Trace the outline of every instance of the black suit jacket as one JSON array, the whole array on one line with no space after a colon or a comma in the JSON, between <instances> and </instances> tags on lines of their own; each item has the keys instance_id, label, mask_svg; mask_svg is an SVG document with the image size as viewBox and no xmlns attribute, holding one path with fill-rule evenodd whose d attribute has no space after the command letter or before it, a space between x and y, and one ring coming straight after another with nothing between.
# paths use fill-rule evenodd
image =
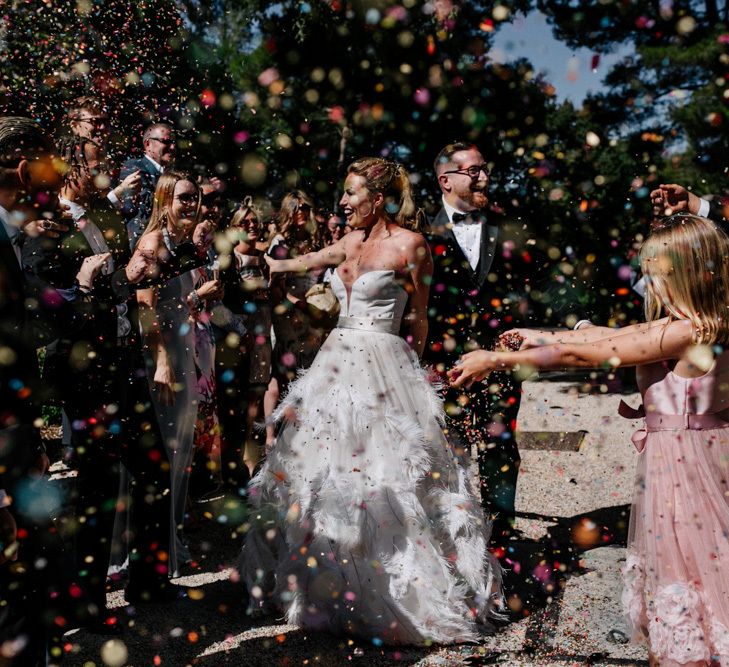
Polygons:
<instances>
[{"instance_id":1,"label":"black suit jacket","mask_svg":"<svg viewBox=\"0 0 729 667\"><path fill-rule=\"evenodd\" d=\"M708 218L722 226L725 232L729 233L729 198L725 195L712 195L704 197L704 198L708 199L710 207L709 211Z\"/></svg>"},{"instance_id":2,"label":"black suit jacket","mask_svg":"<svg viewBox=\"0 0 729 667\"><path fill-rule=\"evenodd\" d=\"M493 257L489 252L491 246L486 226L482 229L480 259L475 271L472 269L454 235L445 210L441 209L430 223L427 238L433 256L434 270L431 283L428 313L429 328L428 343L424 356L428 362L450 366L464 351L469 340L483 348L492 348L499 333L514 327L539 325L543 318L543 308L539 300L533 298L532 289L542 278L542 268L532 247L528 244L529 234L522 225L514 223L499 223Z\"/></svg>"},{"instance_id":3,"label":"black suit jacket","mask_svg":"<svg viewBox=\"0 0 729 667\"><path fill-rule=\"evenodd\" d=\"M126 222L130 248L133 249L146 228L152 211L154 193L160 175L154 166L145 156L141 158L130 158L123 164L120 174L120 181L135 171L140 171L141 179L141 187L137 193L125 196L122 201L122 213Z\"/></svg>"}]
</instances>

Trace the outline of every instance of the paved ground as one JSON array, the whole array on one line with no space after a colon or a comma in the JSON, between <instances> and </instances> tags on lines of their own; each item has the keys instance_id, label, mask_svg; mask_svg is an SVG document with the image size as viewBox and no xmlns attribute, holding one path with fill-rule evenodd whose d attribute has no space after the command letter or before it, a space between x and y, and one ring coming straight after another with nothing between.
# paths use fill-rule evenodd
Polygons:
<instances>
[{"instance_id":1,"label":"paved ground","mask_svg":"<svg viewBox=\"0 0 729 667\"><path fill-rule=\"evenodd\" d=\"M199 570L174 582L189 592L188 598L174 605L150 605L136 609L126 606L119 591L109 594L109 603L118 607L120 617L130 625L122 639L109 640L80 631L67 636L67 664L80 666L165 665L249 665L257 667L307 665L374 665L443 666L499 664L512 666L647 665L644 649L628 644L621 616L619 570L623 559L635 453L628 437L635 425L617 417L617 405L621 397L637 406L637 396L620 395L618 386L578 381L527 382L519 422L525 435L518 492L519 527L525 536L514 543L510 559L519 576L506 574L510 581L519 581L508 602L523 618L479 646L396 650L324 635L311 635L271 617L253 622L244 614L239 585L230 581L231 569L240 542L234 528L240 507L231 499L209 507L189 536L199 555ZM573 435L561 438L553 432L561 430ZM569 451L581 442L579 451Z\"/></svg>"}]
</instances>

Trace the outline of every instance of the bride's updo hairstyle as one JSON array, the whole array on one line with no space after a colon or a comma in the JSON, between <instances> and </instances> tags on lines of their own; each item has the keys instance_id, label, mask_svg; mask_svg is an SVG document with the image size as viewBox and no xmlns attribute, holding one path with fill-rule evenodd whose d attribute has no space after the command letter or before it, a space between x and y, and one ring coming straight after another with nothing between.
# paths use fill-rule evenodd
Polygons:
<instances>
[{"instance_id":1,"label":"bride's updo hairstyle","mask_svg":"<svg viewBox=\"0 0 729 667\"><path fill-rule=\"evenodd\" d=\"M379 192L383 195L385 202L385 212L402 227L415 231L419 231L421 214L415 205L412 194L412 188L407 170L400 164L381 158L371 157L358 160L349 165L347 173L362 176L365 180L365 187L371 193Z\"/></svg>"},{"instance_id":2,"label":"bride's updo hairstyle","mask_svg":"<svg viewBox=\"0 0 729 667\"><path fill-rule=\"evenodd\" d=\"M645 311L646 321L654 321L666 316L673 320L689 320L693 326L693 340L698 344L729 343L729 237L714 223L707 219L692 215L674 215L655 228L642 247L640 253L641 267L646 280Z\"/></svg>"}]
</instances>

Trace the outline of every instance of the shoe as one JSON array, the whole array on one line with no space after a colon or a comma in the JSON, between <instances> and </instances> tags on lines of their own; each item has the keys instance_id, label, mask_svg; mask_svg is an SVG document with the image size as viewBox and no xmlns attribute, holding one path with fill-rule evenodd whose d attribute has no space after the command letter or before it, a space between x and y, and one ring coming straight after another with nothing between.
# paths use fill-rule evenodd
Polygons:
<instances>
[{"instance_id":1,"label":"shoe","mask_svg":"<svg viewBox=\"0 0 729 667\"><path fill-rule=\"evenodd\" d=\"M144 604L167 603L174 602L187 597L186 589L180 586L166 583L161 585L157 584L151 585L146 588L128 586L125 590L125 598L128 603L135 605Z\"/></svg>"}]
</instances>

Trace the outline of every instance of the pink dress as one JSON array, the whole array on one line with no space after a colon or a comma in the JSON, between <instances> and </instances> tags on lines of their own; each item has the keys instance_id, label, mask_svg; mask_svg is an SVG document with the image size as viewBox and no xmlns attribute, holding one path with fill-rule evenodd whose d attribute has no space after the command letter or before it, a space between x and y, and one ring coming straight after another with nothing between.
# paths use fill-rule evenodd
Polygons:
<instances>
[{"instance_id":1,"label":"pink dress","mask_svg":"<svg viewBox=\"0 0 729 667\"><path fill-rule=\"evenodd\" d=\"M729 356L728 352L717 357L712 370L697 378L683 378L671 371L666 363L651 364L638 369L638 381L646 417L645 429L632 436L639 453L629 533L627 560L623 572L624 588L622 599L627 618L636 638L646 641L652 653L660 659L660 666L720 664L729 667Z\"/></svg>"}]
</instances>

